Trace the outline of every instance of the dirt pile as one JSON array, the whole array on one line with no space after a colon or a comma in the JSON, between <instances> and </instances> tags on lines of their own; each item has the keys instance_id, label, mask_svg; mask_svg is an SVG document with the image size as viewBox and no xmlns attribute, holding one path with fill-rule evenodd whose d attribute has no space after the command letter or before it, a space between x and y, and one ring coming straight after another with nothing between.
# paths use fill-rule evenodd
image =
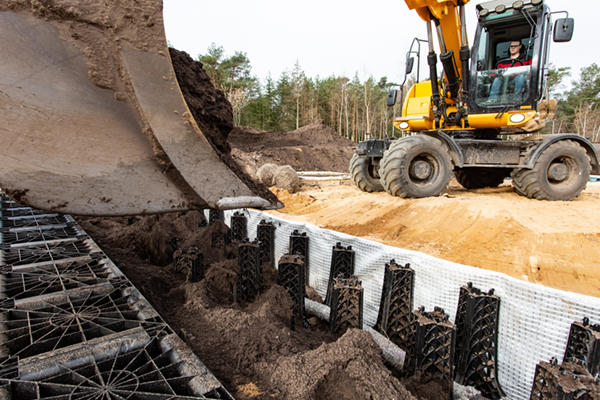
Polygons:
<instances>
[{"instance_id":1,"label":"dirt pile","mask_svg":"<svg viewBox=\"0 0 600 400\"><path fill-rule=\"evenodd\" d=\"M235 127L230 134L229 141L232 151L232 157L239 163L245 167L247 172L252 174L264 164L271 163L278 165L289 165L298 171L324 171L347 172L349 167L350 160L356 148L356 143L342 137L322 121L318 121L290 132L261 131L254 128L242 127Z\"/></svg>"},{"instance_id":2,"label":"dirt pile","mask_svg":"<svg viewBox=\"0 0 600 400\"><path fill-rule=\"evenodd\" d=\"M233 114L232 107L221 91L216 89L205 71L201 62L195 61L185 52L170 48L169 50L174 70L183 96L196 122L204 135L212 145L220 159L250 188L275 204L276 199L267 188L247 175L248 171L237 163L231 156L231 150L227 140L233 125Z\"/></svg>"},{"instance_id":3,"label":"dirt pile","mask_svg":"<svg viewBox=\"0 0 600 400\"><path fill-rule=\"evenodd\" d=\"M409 399L413 398L384 365L378 348L368 333L350 330L340 338L329 333L327 323L321 322L313 329L306 329L297 321L295 330L290 330L290 323L292 302L284 288L275 285L276 271L268 264L264 265L265 289L254 303L233 303L232 285L239 278L235 247L229 256L222 251L211 247L209 238L211 233L226 229L224 224L217 222L206 228L198 227L205 219L197 212L156 216L125 218L79 218L80 224L95 240L214 374L237 399ZM185 273L176 273L169 265L169 260L175 248L185 252L196 247L204 256L206 271L205 278L197 283L190 282Z\"/></svg>"},{"instance_id":4,"label":"dirt pile","mask_svg":"<svg viewBox=\"0 0 600 400\"><path fill-rule=\"evenodd\" d=\"M275 363L258 365L266 372L272 385L277 387L282 397L290 400L312 398L316 393L316 399L359 399L363 398L372 399L415 399L396 379L390 379L391 374L382 363L379 356L380 350L366 331L350 330L334 343L325 344L316 349L302 354L280 357Z\"/></svg>"}]
</instances>

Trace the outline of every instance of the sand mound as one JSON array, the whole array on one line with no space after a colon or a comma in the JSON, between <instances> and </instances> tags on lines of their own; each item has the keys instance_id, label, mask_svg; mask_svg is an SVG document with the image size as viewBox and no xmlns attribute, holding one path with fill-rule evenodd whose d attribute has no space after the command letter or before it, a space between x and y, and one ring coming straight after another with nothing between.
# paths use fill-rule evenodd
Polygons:
<instances>
[{"instance_id":1,"label":"sand mound","mask_svg":"<svg viewBox=\"0 0 600 400\"><path fill-rule=\"evenodd\" d=\"M366 193L359 190L349 180L340 182L321 182L303 186L300 192L292 194L282 190L274 191L287 207L273 213L284 218L312 223L322 227L377 241L385 244L418 251L454 262L505 273L515 278L563 290L600 297L600 277L597 272L600 253L600 214L589 211L600 207L600 184L590 183L581 196L571 202L552 202L531 200L516 194L508 180L498 188L467 191L454 181L443 196L423 199L401 199L385 193Z\"/></svg>"}]
</instances>

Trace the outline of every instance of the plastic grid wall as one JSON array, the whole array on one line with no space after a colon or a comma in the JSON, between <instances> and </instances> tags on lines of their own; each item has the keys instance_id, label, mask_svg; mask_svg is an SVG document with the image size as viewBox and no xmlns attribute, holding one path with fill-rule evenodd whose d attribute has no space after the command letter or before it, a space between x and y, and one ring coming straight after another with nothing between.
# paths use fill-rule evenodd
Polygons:
<instances>
[{"instance_id":1,"label":"plastic grid wall","mask_svg":"<svg viewBox=\"0 0 600 400\"><path fill-rule=\"evenodd\" d=\"M118 268L84 232L70 215L56 215L48 219L37 210L19 206L0 194L0 216L14 215L0 220L0 311L2 315L0 371L0 399L59 399L91 398L182 399L203 398L233 399L219 382L165 322ZM14 233L33 240L15 245L5 238Z\"/></svg>"},{"instance_id":2,"label":"plastic grid wall","mask_svg":"<svg viewBox=\"0 0 600 400\"><path fill-rule=\"evenodd\" d=\"M446 261L418 252L384 245L379 243L320 228L312 224L286 220L255 210L244 210L248 218L248 235L250 239L255 239L257 226L262 219L273 222L275 226L275 260L279 259L288 250L290 234L296 229L309 235L310 268L309 283L323 298L326 293L333 245L339 241L344 246L351 245L355 253L355 274L362 281L364 289L364 324L373 327L376 322L383 283L385 263L394 258L399 265L409 263L415 271L414 282L414 309L422 305L429 310L437 306L442 307L454 322L461 286L469 282L484 292L492 288L501 299L498 344L498 376L500 384L511 399L529 399L533 382L536 364L554 357L562 359L567 342L571 323L587 316L593 324L600 322L600 298L562 291L518 280L503 274ZM225 222L230 225L231 210L225 213Z\"/></svg>"}]
</instances>

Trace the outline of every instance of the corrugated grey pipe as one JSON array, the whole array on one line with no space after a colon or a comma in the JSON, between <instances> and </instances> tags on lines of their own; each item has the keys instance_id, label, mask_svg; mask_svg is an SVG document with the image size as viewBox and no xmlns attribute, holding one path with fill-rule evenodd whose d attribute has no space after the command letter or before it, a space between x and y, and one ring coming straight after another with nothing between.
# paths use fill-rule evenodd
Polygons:
<instances>
[{"instance_id":1,"label":"corrugated grey pipe","mask_svg":"<svg viewBox=\"0 0 600 400\"><path fill-rule=\"evenodd\" d=\"M364 325L362 329L369 333L382 350L382 354L383 358L397 369L402 371L405 359L405 352L385 337L370 327ZM309 314L328 322L330 315L330 307L320 303L311 300L305 297L305 311Z\"/></svg>"}]
</instances>

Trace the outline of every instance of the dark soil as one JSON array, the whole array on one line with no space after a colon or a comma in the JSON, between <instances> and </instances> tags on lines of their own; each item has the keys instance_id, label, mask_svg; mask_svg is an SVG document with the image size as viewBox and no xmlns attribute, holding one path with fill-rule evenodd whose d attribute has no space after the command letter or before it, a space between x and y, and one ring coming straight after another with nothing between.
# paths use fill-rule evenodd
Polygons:
<instances>
[{"instance_id":1,"label":"dark soil","mask_svg":"<svg viewBox=\"0 0 600 400\"><path fill-rule=\"evenodd\" d=\"M423 377L420 372L419 372L412 376L413 377L403 379L402 382L406 388L408 390L415 396L420 399L433 400L449 400L447 385L444 385L440 382L430 377ZM476 397L482 400L486 400L482 397Z\"/></svg>"},{"instance_id":2,"label":"dark soil","mask_svg":"<svg viewBox=\"0 0 600 400\"><path fill-rule=\"evenodd\" d=\"M231 150L227 141L229 133L233 127L233 113L231 105L226 99L223 93L215 88L206 72L204 71L202 63L194 60L185 52L170 48L169 50L173 66L181 91L190 110L201 131L210 143L218 156L253 192L275 204L278 202L276 198L266 187L250 177L244 170L231 156Z\"/></svg>"},{"instance_id":3,"label":"dark soil","mask_svg":"<svg viewBox=\"0 0 600 400\"><path fill-rule=\"evenodd\" d=\"M205 229L198 226L204 218L200 212L195 211L187 213L127 218L79 218L80 224L129 278L171 326L233 395L238 399L414 399L384 365L378 348L367 332L350 329L342 337L336 337L327 330L327 324L321 322L313 329L304 328L298 320L294 331L290 329L292 301L285 290L276 284L276 271L268 264L263 265L266 287L254 303L234 303L231 287L238 279L238 266L235 245L227 251L211 248L209 241L210 233L228 229L223 223L217 222ZM181 253L196 248L205 256L206 277L198 283L192 283L185 271L177 273L170 266L170 259L175 248Z\"/></svg>"},{"instance_id":4,"label":"dark soil","mask_svg":"<svg viewBox=\"0 0 600 400\"><path fill-rule=\"evenodd\" d=\"M193 116L205 137L212 143L213 147L222 153L229 154L230 150L227 140L230 132L233 128L233 112L231 104L227 101L225 95L213 85L201 62L195 61L185 52L170 48L169 50L171 59L181 91Z\"/></svg>"},{"instance_id":5,"label":"dark soil","mask_svg":"<svg viewBox=\"0 0 600 400\"><path fill-rule=\"evenodd\" d=\"M252 169L257 169L268 162L278 165L289 165L298 171L323 171L348 172L350 161L357 145L353 142L343 137L322 122L319 121L290 132L267 132L247 127L235 127L230 134L229 141L232 148L232 155L234 159L252 173Z\"/></svg>"}]
</instances>

